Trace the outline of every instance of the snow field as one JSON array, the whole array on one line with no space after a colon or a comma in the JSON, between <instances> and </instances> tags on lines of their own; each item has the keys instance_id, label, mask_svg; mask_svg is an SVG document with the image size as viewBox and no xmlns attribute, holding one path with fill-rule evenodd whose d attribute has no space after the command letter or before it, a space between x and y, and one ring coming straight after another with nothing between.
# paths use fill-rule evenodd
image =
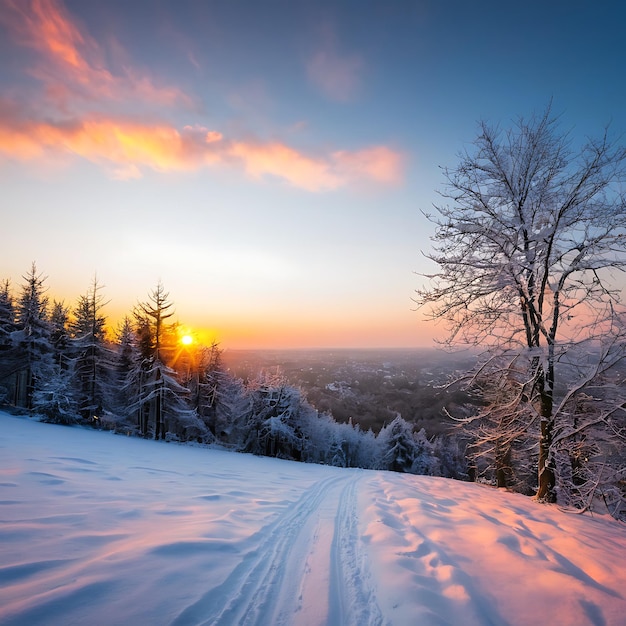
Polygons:
<instances>
[{"instance_id":1,"label":"snow field","mask_svg":"<svg viewBox=\"0 0 626 626\"><path fill-rule=\"evenodd\" d=\"M134 439L101 432L49 425L0 413L0 625L140 624L305 625L500 625L549 624L618 626L626 622L626 528L609 518L573 515L516 494L439 478L302 464L205 448Z\"/></svg>"}]
</instances>

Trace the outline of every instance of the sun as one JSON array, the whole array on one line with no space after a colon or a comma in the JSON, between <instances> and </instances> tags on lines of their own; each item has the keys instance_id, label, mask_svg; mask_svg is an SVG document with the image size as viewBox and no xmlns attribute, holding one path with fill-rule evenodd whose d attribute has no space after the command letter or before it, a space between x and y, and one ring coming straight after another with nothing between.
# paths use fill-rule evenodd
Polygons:
<instances>
[{"instance_id":1,"label":"sun","mask_svg":"<svg viewBox=\"0 0 626 626\"><path fill-rule=\"evenodd\" d=\"M188 346L192 344L193 342L193 338L190 334L186 334L182 336L180 340L183 345Z\"/></svg>"}]
</instances>

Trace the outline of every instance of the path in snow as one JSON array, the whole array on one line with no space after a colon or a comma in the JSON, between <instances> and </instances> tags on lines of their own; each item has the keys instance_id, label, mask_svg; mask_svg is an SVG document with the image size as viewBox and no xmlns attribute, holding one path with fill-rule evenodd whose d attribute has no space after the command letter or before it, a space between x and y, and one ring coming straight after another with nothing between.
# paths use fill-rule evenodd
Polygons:
<instances>
[{"instance_id":1,"label":"path in snow","mask_svg":"<svg viewBox=\"0 0 626 626\"><path fill-rule=\"evenodd\" d=\"M309 487L275 519L260 529L250 540L251 546L243 555L242 559L223 583L213 588L186 608L174 621L174 625L193 624L212 624L228 626L234 624L254 625L312 623L313 618L320 623L367 625L383 623L373 590L364 586L367 577L363 561L356 561L355 548L358 544L355 530L357 521L356 494L358 475L334 473ZM319 594L328 593L330 581L331 610L328 616L324 614L324 601L320 602Z\"/></svg>"},{"instance_id":2,"label":"path in snow","mask_svg":"<svg viewBox=\"0 0 626 626\"><path fill-rule=\"evenodd\" d=\"M519 625L540 623L609 626L623 625L626 614L626 528L611 520L567 514L518 495L450 480L301 464L227 452L119 437L104 433L47 425L0 414L0 625L140 624L303 625Z\"/></svg>"}]
</instances>

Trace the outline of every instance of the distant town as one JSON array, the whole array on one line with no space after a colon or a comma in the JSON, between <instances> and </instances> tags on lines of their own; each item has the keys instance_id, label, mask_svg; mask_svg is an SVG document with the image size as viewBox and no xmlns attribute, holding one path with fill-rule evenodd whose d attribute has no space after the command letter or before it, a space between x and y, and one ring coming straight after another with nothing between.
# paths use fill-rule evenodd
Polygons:
<instances>
[{"instance_id":1,"label":"distant town","mask_svg":"<svg viewBox=\"0 0 626 626\"><path fill-rule=\"evenodd\" d=\"M351 422L376 433L399 414L418 429L424 428L429 437L439 434L450 428L451 422L443 410L444 406L453 413L455 406L469 401L467 395L459 390L449 390L444 387L458 375L472 367L476 358L471 352L465 351L450 353L440 349L417 349L258 350L225 350L222 354L223 366L236 376L245 380L256 377L259 371L268 370L281 373L289 383L302 389L310 403L321 412L328 412L339 422Z\"/></svg>"}]
</instances>

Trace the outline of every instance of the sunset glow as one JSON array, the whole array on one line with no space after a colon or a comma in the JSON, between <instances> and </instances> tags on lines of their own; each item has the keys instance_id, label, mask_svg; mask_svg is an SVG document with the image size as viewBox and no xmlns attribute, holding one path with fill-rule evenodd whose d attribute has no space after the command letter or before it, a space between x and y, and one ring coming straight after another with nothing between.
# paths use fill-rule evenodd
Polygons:
<instances>
[{"instance_id":1,"label":"sunset glow","mask_svg":"<svg viewBox=\"0 0 626 626\"><path fill-rule=\"evenodd\" d=\"M426 322L410 300L433 267L425 257L435 228L426 218L443 184L440 166L453 166L475 136L477 119L503 123L542 108L550 100L577 137L598 134L609 121L617 135L626 128L626 87L614 78L621 73L623 56L612 42L620 41L619 20L589 6L564 13L541 3L541 25L529 8L401 3L372 2L365 8L347 3L288 3L281 7L259 3L161 2L157 12L147 3L72 3L61 0L0 0L0 180L4 240L0 255L0 279L9 279L16 295L32 261L46 277L50 297L72 306L97 273L106 294L108 323L112 330L160 280L174 301L177 323L193 326L193 342L232 347L410 347L431 345L446 329ZM528 37L509 38L509 25ZM576 43L587 41L584 53Z\"/></svg>"}]
</instances>

